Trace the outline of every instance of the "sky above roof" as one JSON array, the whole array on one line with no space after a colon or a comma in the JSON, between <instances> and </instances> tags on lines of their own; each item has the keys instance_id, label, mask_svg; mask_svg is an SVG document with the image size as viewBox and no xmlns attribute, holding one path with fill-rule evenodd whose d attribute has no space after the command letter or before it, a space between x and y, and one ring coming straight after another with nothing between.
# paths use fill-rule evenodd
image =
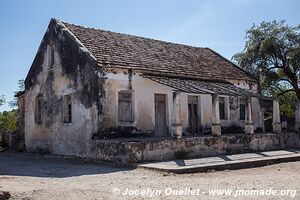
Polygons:
<instances>
[{"instance_id":1,"label":"sky above roof","mask_svg":"<svg viewBox=\"0 0 300 200\"><path fill-rule=\"evenodd\" d=\"M147 37L156 39L202 47L208 47L216 51L230 60L232 55L243 50L245 33L254 23L258 24L263 21L278 20L285 19L289 25L300 24L300 1L296 0L222 0L163 0L153 0L149 1L143 0L111 0L107 1L91 0L53 0L49 1L33 0L2 0L0 10L0 70L0 95L5 95L6 101L12 101L14 92L18 89L18 80L25 78L30 67L49 22L54 17L67 22L86 26ZM0 111L10 110L8 104L0 107Z\"/></svg>"}]
</instances>

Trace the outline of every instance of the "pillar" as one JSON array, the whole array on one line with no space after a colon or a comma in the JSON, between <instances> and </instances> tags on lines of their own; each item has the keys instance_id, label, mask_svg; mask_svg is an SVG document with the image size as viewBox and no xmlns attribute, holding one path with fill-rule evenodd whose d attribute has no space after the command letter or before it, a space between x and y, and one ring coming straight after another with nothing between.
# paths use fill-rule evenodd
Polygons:
<instances>
[{"instance_id":1,"label":"pillar","mask_svg":"<svg viewBox=\"0 0 300 200\"><path fill-rule=\"evenodd\" d=\"M295 117L295 131L298 132L299 132L300 124L300 100L298 100L296 104Z\"/></svg>"},{"instance_id":2,"label":"pillar","mask_svg":"<svg viewBox=\"0 0 300 200\"><path fill-rule=\"evenodd\" d=\"M273 132L276 133L281 133L281 128L280 117L279 102L277 100L273 100L273 125L272 123L273 127Z\"/></svg>"},{"instance_id":3,"label":"pillar","mask_svg":"<svg viewBox=\"0 0 300 200\"><path fill-rule=\"evenodd\" d=\"M245 129L245 133L248 134L254 134L254 127L252 119L252 108L251 97L247 97L249 98L246 98L246 114Z\"/></svg>"},{"instance_id":4,"label":"pillar","mask_svg":"<svg viewBox=\"0 0 300 200\"><path fill-rule=\"evenodd\" d=\"M212 97L212 126L211 128L212 136L221 136L221 125L220 121L219 106L219 96L215 94L213 94Z\"/></svg>"},{"instance_id":5,"label":"pillar","mask_svg":"<svg viewBox=\"0 0 300 200\"><path fill-rule=\"evenodd\" d=\"M173 109L172 126L172 133L173 137L180 138L182 137L182 130L181 117L180 100L180 92L176 91L177 92L173 92Z\"/></svg>"}]
</instances>

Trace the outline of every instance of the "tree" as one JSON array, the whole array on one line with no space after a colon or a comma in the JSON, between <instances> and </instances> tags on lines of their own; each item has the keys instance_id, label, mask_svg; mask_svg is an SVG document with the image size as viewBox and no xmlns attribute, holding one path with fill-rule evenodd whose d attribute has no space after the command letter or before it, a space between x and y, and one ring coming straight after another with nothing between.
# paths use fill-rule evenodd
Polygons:
<instances>
[{"instance_id":1,"label":"tree","mask_svg":"<svg viewBox=\"0 0 300 200\"><path fill-rule=\"evenodd\" d=\"M1 96L0 97L0 106L1 106L5 103L5 99L3 95Z\"/></svg>"},{"instance_id":2,"label":"tree","mask_svg":"<svg viewBox=\"0 0 300 200\"><path fill-rule=\"evenodd\" d=\"M260 82L260 88L263 95L277 97L279 100L281 110L286 112L289 117L295 116L295 127L297 131L300 126L300 119L299 114L300 110L300 25L294 26L290 26L285 23L285 21L274 21L270 22L263 22L257 26L254 24L246 33L246 41L244 50L240 53L234 55L233 60L243 68L257 76Z\"/></svg>"},{"instance_id":3,"label":"tree","mask_svg":"<svg viewBox=\"0 0 300 200\"><path fill-rule=\"evenodd\" d=\"M23 79L19 80L18 81L18 91L15 91L14 94L15 95L19 92L24 90L25 88L25 84ZM9 102L8 102L10 107L13 108L17 108L18 104L18 98L16 97L14 97L14 100L13 100Z\"/></svg>"},{"instance_id":4,"label":"tree","mask_svg":"<svg viewBox=\"0 0 300 200\"><path fill-rule=\"evenodd\" d=\"M240 66L257 76L260 80L262 93L270 96L275 94L280 96L288 92L294 92L299 102L300 100L300 91L299 87L300 77L300 25L292 27L287 25L284 21L277 22L276 20L271 22L262 22L259 26L253 25L246 33L246 42L244 50L240 53L234 55L233 58Z\"/></svg>"},{"instance_id":5,"label":"tree","mask_svg":"<svg viewBox=\"0 0 300 200\"><path fill-rule=\"evenodd\" d=\"M18 125L17 122L18 116L17 111L13 109L14 110L8 111L0 112L0 132L11 132L16 130Z\"/></svg>"},{"instance_id":6,"label":"tree","mask_svg":"<svg viewBox=\"0 0 300 200\"><path fill-rule=\"evenodd\" d=\"M293 117L295 114L295 106L297 102L297 97L295 92L287 92L283 94L277 94L275 93L272 95L277 96L277 97L279 101L280 107L280 111L285 112L287 116L293 118ZM285 91L288 89L282 88L283 91ZM279 93L281 92L279 91L278 91Z\"/></svg>"}]
</instances>

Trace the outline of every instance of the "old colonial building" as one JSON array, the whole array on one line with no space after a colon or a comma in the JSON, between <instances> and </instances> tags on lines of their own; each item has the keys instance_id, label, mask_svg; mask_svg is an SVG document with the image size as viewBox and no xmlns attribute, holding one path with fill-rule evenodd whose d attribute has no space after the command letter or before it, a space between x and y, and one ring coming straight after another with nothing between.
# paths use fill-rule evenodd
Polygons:
<instances>
[{"instance_id":1,"label":"old colonial building","mask_svg":"<svg viewBox=\"0 0 300 200\"><path fill-rule=\"evenodd\" d=\"M259 93L259 87L257 79L248 73L209 48L201 48L167 42L69 24L56 19L52 19L44 36L25 82L26 87L24 95L25 103L25 138L27 149L33 151L44 149L56 154L98 157L107 160L115 158L129 160L150 160L171 158L176 149L186 149L193 155L204 155L208 152L223 153L229 146L230 141L240 142L245 135L249 138L248 144L258 138L268 137L261 132L271 132L280 133L279 109L277 101L262 97ZM271 124L265 125L264 118L270 113ZM135 140L123 138L143 138L141 143ZM239 133L240 137L226 135L231 133Z\"/></svg>"}]
</instances>

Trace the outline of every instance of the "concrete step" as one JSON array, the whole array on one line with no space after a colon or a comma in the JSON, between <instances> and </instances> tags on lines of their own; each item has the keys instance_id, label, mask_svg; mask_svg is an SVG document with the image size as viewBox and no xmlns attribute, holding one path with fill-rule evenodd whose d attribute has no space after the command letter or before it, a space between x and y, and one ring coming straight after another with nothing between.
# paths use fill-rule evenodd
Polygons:
<instances>
[{"instance_id":1,"label":"concrete step","mask_svg":"<svg viewBox=\"0 0 300 200\"><path fill-rule=\"evenodd\" d=\"M225 155L213 157L193 159L183 160L179 160L160 162L156 162L140 164L137 165L138 168L148 169L152 170L182 174L187 173L192 173L205 172L215 170L224 170L228 169L232 170L239 169L259 167L277 163L297 161L300 161L300 149L289 149L287 150L283 150L262 152L250 153L230 155Z\"/></svg>"}]
</instances>

